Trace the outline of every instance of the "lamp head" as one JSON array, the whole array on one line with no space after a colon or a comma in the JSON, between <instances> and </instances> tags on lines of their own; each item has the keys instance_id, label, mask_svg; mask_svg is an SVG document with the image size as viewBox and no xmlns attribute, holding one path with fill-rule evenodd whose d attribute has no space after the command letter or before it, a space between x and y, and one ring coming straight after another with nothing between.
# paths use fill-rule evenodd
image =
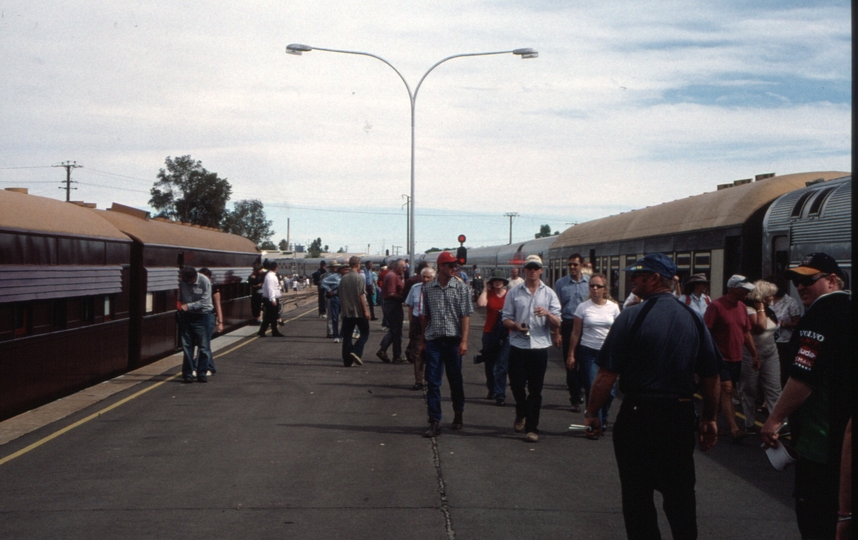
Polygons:
<instances>
[{"instance_id":1,"label":"lamp head","mask_svg":"<svg viewBox=\"0 0 858 540\"><path fill-rule=\"evenodd\" d=\"M306 45L300 44L291 44L286 47L286 53L296 55L300 55L304 52L309 52L313 50L312 47Z\"/></svg>"},{"instance_id":2,"label":"lamp head","mask_svg":"<svg viewBox=\"0 0 858 540\"><path fill-rule=\"evenodd\" d=\"M534 58L538 58L538 51L531 48L521 48L513 51L513 54L521 56L522 59Z\"/></svg>"}]
</instances>

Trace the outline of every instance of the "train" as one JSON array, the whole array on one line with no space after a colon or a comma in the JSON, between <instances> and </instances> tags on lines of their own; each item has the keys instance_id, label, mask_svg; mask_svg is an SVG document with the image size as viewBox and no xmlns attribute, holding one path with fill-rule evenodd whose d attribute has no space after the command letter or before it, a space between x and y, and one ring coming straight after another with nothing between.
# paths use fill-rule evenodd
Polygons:
<instances>
[{"instance_id":1,"label":"train","mask_svg":"<svg viewBox=\"0 0 858 540\"><path fill-rule=\"evenodd\" d=\"M713 297L722 295L729 277L738 273L755 280L784 271L787 267L797 265L805 253L825 251L836 259L846 275L847 283L851 280L851 173L839 171L822 171L777 176L773 172L719 186L714 191L590 221L569 227L559 235L510 244L469 249L467 271L471 274L478 271L485 276L496 268L505 270L522 265L526 255L537 254L544 260L543 281L552 286L562 276L569 256L576 252L593 265L593 271L606 275L612 297L622 299L631 292L631 284L622 269L647 253L661 252L673 259L682 282L695 273L706 273L711 280L710 293Z\"/></svg>"},{"instance_id":2,"label":"train","mask_svg":"<svg viewBox=\"0 0 858 540\"><path fill-rule=\"evenodd\" d=\"M225 333L251 321L247 275L262 255L252 241L219 231L150 217L147 212L117 204L106 210L30 195L24 190L0 190L0 420L167 356L178 350L179 340L175 318L179 266L211 267L223 298ZM705 272L711 281L710 295L720 297L731 274L739 273L755 280L796 265L808 252L825 251L835 258L851 283L851 172L824 171L782 175L766 174L720 186L714 191L578 224L554 236L501 245L469 248L465 271L472 276L500 269L508 274L531 254L540 254L546 267L541 279L551 286L562 276L568 256L577 252L608 278L611 296L622 300L631 290L623 268L647 253L662 252L673 259L683 282L693 273ZM352 254L340 253L318 258L300 258L271 253L264 256L279 263L283 274L312 275L322 260L346 262ZM396 256L357 254L379 267L389 264ZM440 252L422 253L412 265L425 261L433 264Z\"/></svg>"},{"instance_id":3,"label":"train","mask_svg":"<svg viewBox=\"0 0 858 540\"><path fill-rule=\"evenodd\" d=\"M836 258L850 280L852 271L851 250L851 172L822 171L782 175L768 173L726 184L719 184L714 191L586 222L570 227L558 235L500 245L469 248L465 270L470 277L478 272L485 277L497 268L509 275L513 267L521 267L527 255L538 254L544 261L543 281L552 286L562 276L569 256L577 252L599 272L607 276L613 298L625 298L632 287L621 269L649 252L662 252L673 258L682 282L695 273L706 273L711 280L710 293L714 296L722 295L729 276L739 274L755 279L782 272L790 265L796 265L807 252L824 251ZM350 254L335 254L324 258L281 260L281 265L309 275L317 269L321 261L346 260ZM360 254L364 260L372 260L377 267L394 260L393 256L368 256ZM440 252L429 252L416 257L415 266L423 260L433 265Z\"/></svg>"},{"instance_id":4,"label":"train","mask_svg":"<svg viewBox=\"0 0 858 540\"><path fill-rule=\"evenodd\" d=\"M0 381L0 421L172 354L180 347L175 315L180 265L207 266L214 272L214 282L221 290L225 332L247 323L251 319L247 278L260 254L252 241L213 229L180 224L149 216L147 212L114 203L110 210L98 210L93 205L73 204L28 194L25 189L0 190Z\"/></svg>"}]
</instances>

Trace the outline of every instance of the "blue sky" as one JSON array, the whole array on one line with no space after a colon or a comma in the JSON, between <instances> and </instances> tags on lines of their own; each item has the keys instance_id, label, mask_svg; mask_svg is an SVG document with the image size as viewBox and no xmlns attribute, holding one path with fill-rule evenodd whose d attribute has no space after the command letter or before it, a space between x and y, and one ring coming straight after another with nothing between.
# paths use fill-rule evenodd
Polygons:
<instances>
[{"instance_id":1,"label":"blue sky","mask_svg":"<svg viewBox=\"0 0 858 540\"><path fill-rule=\"evenodd\" d=\"M50 167L68 159L78 161L74 197L106 207L114 201L146 209L150 189L166 157L189 154L233 184L233 200L260 198L276 231L274 242L286 236L288 218L295 243L321 237L328 246L375 252L406 244L405 197L410 191L410 108L404 84L388 66L372 58L313 51L299 57L284 54L289 43L374 53L396 66L413 88L433 63L452 54L536 48L540 58L525 60L509 55L454 59L438 67L426 79L416 99L416 250L455 245L455 237L463 232L473 247L507 242L510 212L521 214L513 222L513 240L530 239L544 222L559 231L574 223L713 190L717 184L768 172L783 174L814 170L849 170L851 163L851 15L849 2L573 2L441 1L432 3L319 1L308 3L214 1L188 7L165 1L6 1L0 9L0 187L20 186L42 196L61 198L65 170Z\"/></svg>"}]
</instances>

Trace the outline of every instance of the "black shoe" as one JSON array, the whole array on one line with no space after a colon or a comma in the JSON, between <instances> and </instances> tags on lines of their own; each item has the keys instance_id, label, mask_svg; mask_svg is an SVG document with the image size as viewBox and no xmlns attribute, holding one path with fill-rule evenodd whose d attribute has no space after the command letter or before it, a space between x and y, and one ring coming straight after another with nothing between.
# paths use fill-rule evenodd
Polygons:
<instances>
[{"instance_id":1,"label":"black shoe","mask_svg":"<svg viewBox=\"0 0 858 540\"><path fill-rule=\"evenodd\" d=\"M279 332L272 332L272 337L284 337L284 334L278 331Z\"/></svg>"},{"instance_id":2,"label":"black shoe","mask_svg":"<svg viewBox=\"0 0 858 540\"><path fill-rule=\"evenodd\" d=\"M416 383L411 387L411 391L412 390L418 391L423 389L423 384L421 383Z\"/></svg>"},{"instance_id":3,"label":"black shoe","mask_svg":"<svg viewBox=\"0 0 858 540\"><path fill-rule=\"evenodd\" d=\"M429 427L424 433L423 437L427 438L431 438L440 435L441 431L441 427L439 422L430 422Z\"/></svg>"},{"instance_id":4,"label":"black shoe","mask_svg":"<svg viewBox=\"0 0 858 540\"><path fill-rule=\"evenodd\" d=\"M262 332L258 332L256 335L259 337L266 337L266 334Z\"/></svg>"},{"instance_id":5,"label":"black shoe","mask_svg":"<svg viewBox=\"0 0 858 540\"><path fill-rule=\"evenodd\" d=\"M382 362L387 363L391 363L391 361L386 352L387 351L379 350L376 354L376 355Z\"/></svg>"},{"instance_id":6,"label":"black shoe","mask_svg":"<svg viewBox=\"0 0 858 540\"><path fill-rule=\"evenodd\" d=\"M505 399L503 398L497 398L495 404L496 406L500 407L504 407L505 405Z\"/></svg>"},{"instance_id":7,"label":"black shoe","mask_svg":"<svg viewBox=\"0 0 858 540\"><path fill-rule=\"evenodd\" d=\"M486 399L489 400L495 399L495 395L493 391L488 391L488 393Z\"/></svg>"},{"instance_id":8,"label":"black shoe","mask_svg":"<svg viewBox=\"0 0 858 540\"><path fill-rule=\"evenodd\" d=\"M207 377L203 376L199 376L197 379L197 382L203 383L207 383Z\"/></svg>"},{"instance_id":9,"label":"black shoe","mask_svg":"<svg viewBox=\"0 0 858 540\"><path fill-rule=\"evenodd\" d=\"M454 419L451 425L451 429L456 430L461 430L463 427L463 416L462 412L455 412Z\"/></svg>"},{"instance_id":10,"label":"black shoe","mask_svg":"<svg viewBox=\"0 0 858 540\"><path fill-rule=\"evenodd\" d=\"M191 377L184 377L183 380L184 383L193 383L194 381L195 380Z\"/></svg>"}]
</instances>

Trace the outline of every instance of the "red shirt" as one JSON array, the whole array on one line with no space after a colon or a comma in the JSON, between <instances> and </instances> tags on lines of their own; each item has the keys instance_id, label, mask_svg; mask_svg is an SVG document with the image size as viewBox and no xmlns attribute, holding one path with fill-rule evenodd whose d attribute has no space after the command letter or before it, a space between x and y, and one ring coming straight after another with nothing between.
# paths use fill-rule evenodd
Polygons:
<instances>
[{"instance_id":1,"label":"red shirt","mask_svg":"<svg viewBox=\"0 0 858 540\"><path fill-rule=\"evenodd\" d=\"M721 353L724 360L728 362L741 362L745 333L751 330L751 325L745 304L741 302L732 302L725 295L710 303L705 312L704 321L711 333L713 340Z\"/></svg>"},{"instance_id":2,"label":"red shirt","mask_svg":"<svg viewBox=\"0 0 858 540\"><path fill-rule=\"evenodd\" d=\"M382 300L395 299L402 301L404 300L403 295L404 282L403 278L392 271L390 271L383 277L382 290Z\"/></svg>"},{"instance_id":3,"label":"red shirt","mask_svg":"<svg viewBox=\"0 0 858 540\"><path fill-rule=\"evenodd\" d=\"M487 292L486 321L483 331L486 333L491 333L495 325L500 312L504 306L505 296L498 296L493 289Z\"/></svg>"}]
</instances>

